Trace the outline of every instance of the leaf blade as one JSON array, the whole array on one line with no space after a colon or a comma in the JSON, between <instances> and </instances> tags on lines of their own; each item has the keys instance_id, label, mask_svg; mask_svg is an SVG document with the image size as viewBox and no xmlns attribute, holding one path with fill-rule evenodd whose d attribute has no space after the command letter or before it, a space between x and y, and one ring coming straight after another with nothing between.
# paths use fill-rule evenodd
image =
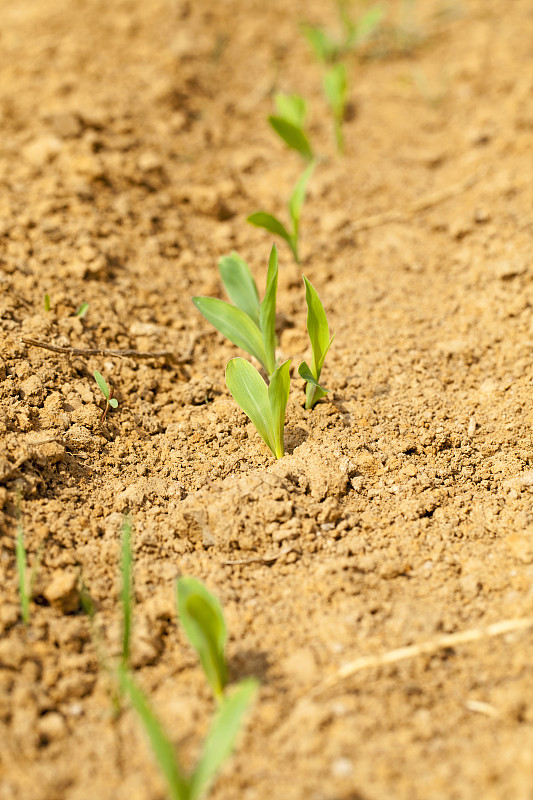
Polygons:
<instances>
[{"instance_id":1,"label":"leaf blade","mask_svg":"<svg viewBox=\"0 0 533 800\"><path fill-rule=\"evenodd\" d=\"M307 328L312 350L311 372L318 383L320 377L320 373L328 350L331 344L328 322L324 308L316 290L307 278L303 275L306 293L306 302L308 310L307 319Z\"/></svg>"},{"instance_id":2,"label":"leaf blade","mask_svg":"<svg viewBox=\"0 0 533 800\"><path fill-rule=\"evenodd\" d=\"M110 398L110 391L108 386L106 382L101 373L96 370L94 372L94 377L102 393L108 402Z\"/></svg>"},{"instance_id":3,"label":"leaf blade","mask_svg":"<svg viewBox=\"0 0 533 800\"><path fill-rule=\"evenodd\" d=\"M274 216L266 212L259 211L247 217L247 222L257 227L263 228L268 231L282 237L290 244L290 234L282 223Z\"/></svg>"},{"instance_id":4,"label":"leaf blade","mask_svg":"<svg viewBox=\"0 0 533 800\"><path fill-rule=\"evenodd\" d=\"M224 287L231 301L239 308L250 316L256 325L259 325L259 296L256 283L247 263L234 251L228 256L223 256L219 262L219 270Z\"/></svg>"},{"instance_id":5,"label":"leaf blade","mask_svg":"<svg viewBox=\"0 0 533 800\"><path fill-rule=\"evenodd\" d=\"M309 141L303 130L291 121L283 117L270 115L267 119L273 129L289 148L296 150L304 159L308 161L312 160L313 155Z\"/></svg>"},{"instance_id":6,"label":"leaf blade","mask_svg":"<svg viewBox=\"0 0 533 800\"><path fill-rule=\"evenodd\" d=\"M268 388L268 396L273 423L275 454L277 459L283 457L284 453L284 437L285 415L286 407L288 400L290 388L290 368L291 360L289 359L282 364L275 370Z\"/></svg>"},{"instance_id":7,"label":"leaf blade","mask_svg":"<svg viewBox=\"0 0 533 800\"><path fill-rule=\"evenodd\" d=\"M300 177L294 189L289 201L289 212L293 226L294 236L297 242L301 210L306 194L308 182L315 168L315 163L311 162L306 168Z\"/></svg>"},{"instance_id":8,"label":"leaf blade","mask_svg":"<svg viewBox=\"0 0 533 800\"><path fill-rule=\"evenodd\" d=\"M200 581L191 577L184 577L177 580L176 589L178 616L189 641L198 654L206 677L211 686L216 697L221 698L227 679L227 669L224 651L227 639L227 631L222 608L217 598L212 595Z\"/></svg>"},{"instance_id":9,"label":"leaf blade","mask_svg":"<svg viewBox=\"0 0 533 800\"><path fill-rule=\"evenodd\" d=\"M226 384L236 403L252 422L263 440L275 455L275 447L273 437L273 424L267 386L253 365L241 358L234 358L227 363L226 370Z\"/></svg>"},{"instance_id":10,"label":"leaf blade","mask_svg":"<svg viewBox=\"0 0 533 800\"><path fill-rule=\"evenodd\" d=\"M196 800L207 791L216 774L233 749L236 738L241 728L243 717L257 693L258 683L255 679L249 678L242 681L223 701L214 719L204 745L202 756L191 778L190 800Z\"/></svg>"},{"instance_id":11,"label":"leaf blade","mask_svg":"<svg viewBox=\"0 0 533 800\"><path fill-rule=\"evenodd\" d=\"M287 94L279 92L275 95L274 100L277 110L278 116L290 122L298 128L303 129L307 112L307 104L304 98L297 94Z\"/></svg>"},{"instance_id":12,"label":"leaf blade","mask_svg":"<svg viewBox=\"0 0 533 800\"><path fill-rule=\"evenodd\" d=\"M200 312L210 323L233 343L254 357L266 368L266 356L260 331L258 327L246 313L239 308L217 298L205 297L193 297L193 303Z\"/></svg>"},{"instance_id":13,"label":"leaf blade","mask_svg":"<svg viewBox=\"0 0 533 800\"><path fill-rule=\"evenodd\" d=\"M276 337L275 332L276 310L276 302L278 278L278 259L277 248L273 245L270 255L267 276L267 286L264 298L260 306L260 328L263 339L263 344L267 360L267 369L269 376L275 371L275 351Z\"/></svg>"}]
</instances>

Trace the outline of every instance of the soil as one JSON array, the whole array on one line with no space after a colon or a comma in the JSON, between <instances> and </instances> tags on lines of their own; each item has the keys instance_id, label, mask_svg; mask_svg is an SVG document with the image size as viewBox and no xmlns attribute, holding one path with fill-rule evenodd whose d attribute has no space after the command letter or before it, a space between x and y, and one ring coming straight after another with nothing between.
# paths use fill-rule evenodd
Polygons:
<instances>
[{"instance_id":1,"label":"soil","mask_svg":"<svg viewBox=\"0 0 533 800\"><path fill-rule=\"evenodd\" d=\"M350 91L344 156L336 155L332 124L321 93L322 73L299 30L303 19L336 28L335 4L295 0L206 2L21 0L2 4L0 108L0 318L0 577L0 795L3 800L164 800L166 789L134 712L113 713L108 676L99 663L102 648L112 656L120 650L119 556L123 514L134 522L135 606L133 668L186 765L194 763L214 707L195 655L176 621L174 594L178 575L195 575L221 599L228 622L230 679L257 676L262 686L234 756L225 765L209 796L250 800L376 800L529 799L533 797L533 490L532 394L533 16L530 0L462 0L447 9L435 0L415 5L416 39L387 35L347 57ZM282 216L302 162L277 139L266 122L275 90L299 92L311 102L310 138L321 156L303 210L300 267L280 241L279 357L294 359L284 459L274 459L224 386L224 365L239 351L197 314L191 295L223 295L216 262L233 249L248 261L263 290L271 236L245 223L246 216L261 207ZM336 336L322 375L330 394L309 412L296 366L309 355L302 272L316 285ZM21 623L15 557L18 504L30 566L37 564L29 626ZM166 354L147 358L53 352L26 342L30 339L65 348L123 349ZM113 387L120 405L101 421L104 401L92 375L97 368ZM97 638L79 604L82 583L95 603ZM82 302L91 304L85 317L75 315ZM402 8L392 5L389 20L398 20ZM508 621L506 632L486 626Z\"/></svg>"}]
</instances>

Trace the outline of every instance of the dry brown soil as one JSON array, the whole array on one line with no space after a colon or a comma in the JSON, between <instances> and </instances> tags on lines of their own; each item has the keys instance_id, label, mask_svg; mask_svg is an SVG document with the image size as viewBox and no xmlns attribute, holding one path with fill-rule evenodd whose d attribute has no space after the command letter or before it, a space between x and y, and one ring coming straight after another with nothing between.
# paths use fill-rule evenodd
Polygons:
<instances>
[{"instance_id":1,"label":"dry brown soil","mask_svg":"<svg viewBox=\"0 0 533 800\"><path fill-rule=\"evenodd\" d=\"M318 67L298 29L303 18L335 26L335 4L284 1L92 0L3 0L0 11L0 316L0 553L0 797L4 800L163 800L166 791L137 718L128 708L115 716L87 617L78 607L81 580L92 596L103 646L113 655L120 645L119 562L121 517L130 511L136 531L134 670L186 763L192 764L214 708L196 659L175 619L175 577L194 574L222 599L231 633L228 650L232 680L253 674L261 680L261 691L236 752L212 789L215 800L382 800L523 799L533 798L533 581L532 305L533 95L533 10L530 0L458 0L444 16L438 1L418 2L417 22L424 38L407 53L388 35L372 50L348 58L350 93L344 158L336 155ZM246 215L262 207L282 215L301 160L278 141L265 121L276 89L300 92L313 104L309 134L322 159L311 182L302 222L302 266L297 268L280 242L279 356L308 358L302 269L319 290L336 336L322 377L331 394L312 411L305 411L296 368L287 413L287 456L276 463L224 386L224 365L238 351L207 324L191 304L192 294L223 295L216 262L233 248L247 259L262 289L271 237L245 223ZM14 553L17 494L30 565L40 559L28 628L21 624ZM153 358L65 355L26 344L24 337L65 347L167 351L175 356ZM102 399L91 375L97 368L113 383L120 406L101 425ZM403 658L339 670L348 663L410 646ZM74 314L83 301L91 305L83 320ZM506 633L486 626L511 620ZM441 638L465 632L464 642Z\"/></svg>"}]
</instances>

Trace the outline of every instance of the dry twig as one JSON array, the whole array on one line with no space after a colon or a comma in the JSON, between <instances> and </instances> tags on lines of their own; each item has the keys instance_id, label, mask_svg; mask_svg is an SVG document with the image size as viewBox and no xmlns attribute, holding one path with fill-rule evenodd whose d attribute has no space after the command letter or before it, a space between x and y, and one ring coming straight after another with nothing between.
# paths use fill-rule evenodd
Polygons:
<instances>
[{"instance_id":1,"label":"dry twig","mask_svg":"<svg viewBox=\"0 0 533 800\"><path fill-rule=\"evenodd\" d=\"M181 364L186 363L190 360L192 353L190 352L181 358L178 358L172 351L164 351L144 352L131 349L118 350L103 348L78 348L55 345L45 342L23 337L21 341L28 345L71 356L78 356L85 357L96 355L111 357L147 359L152 359L165 358L175 363Z\"/></svg>"},{"instance_id":2,"label":"dry twig","mask_svg":"<svg viewBox=\"0 0 533 800\"><path fill-rule=\"evenodd\" d=\"M331 676L306 694L313 696L321 694L345 679L364 669L383 666L419 656L433 654L443 649L452 648L462 644L466 644L492 637L533 628L533 617L506 620L486 626L452 634L446 634L429 641L414 645L392 650L382 654L373 656L364 656L346 664L339 669L336 674Z\"/></svg>"}]
</instances>

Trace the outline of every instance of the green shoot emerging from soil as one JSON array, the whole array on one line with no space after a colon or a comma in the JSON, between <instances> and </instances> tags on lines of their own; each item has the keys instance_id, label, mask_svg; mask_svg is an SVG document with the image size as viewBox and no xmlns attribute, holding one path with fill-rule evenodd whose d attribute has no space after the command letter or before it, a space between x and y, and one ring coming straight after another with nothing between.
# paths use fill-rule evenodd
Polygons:
<instances>
[{"instance_id":1,"label":"green shoot emerging from soil","mask_svg":"<svg viewBox=\"0 0 533 800\"><path fill-rule=\"evenodd\" d=\"M317 292L307 278L303 276L306 289L306 301L308 309L307 322L307 328L312 350L312 357L310 367L304 360L300 365L298 371L300 375L307 383L305 409L312 409L318 400L324 397L328 392L319 383L321 372L325 358L334 338L330 336L326 314Z\"/></svg>"},{"instance_id":2,"label":"green shoot emerging from soil","mask_svg":"<svg viewBox=\"0 0 533 800\"><path fill-rule=\"evenodd\" d=\"M94 377L106 401L106 405L101 418L101 423L103 423L110 407L114 409L118 408L118 401L113 396L113 389L110 390L106 382L101 373L96 370L94 372Z\"/></svg>"},{"instance_id":3,"label":"green shoot emerging from soil","mask_svg":"<svg viewBox=\"0 0 533 800\"><path fill-rule=\"evenodd\" d=\"M190 641L197 651L205 673L217 699L218 708L204 743L202 753L192 773L186 773L181 765L173 744L166 734L147 697L137 685L128 667L132 604L131 592L132 578L131 524L126 520L123 530L122 565L122 601L124 617L123 628L123 656L117 671L117 679L121 694L127 696L133 708L137 712L167 785L169 800L197 800L205 795L220 768L232 751L246 712L257 694L258 682L253 679L244 679L228 693L224 691L227 680L227 668L224 651L227 637L225 622L220 602L195 578L181 578L177 583L178 614Z\"/></svg>"},{"instance_id":4,"label":"green shoot emerging from soil","mask_svg":"<svg viewBox=\"0 0 533 800\"><path fill-rule=\"evenodd\" d=\"M83 302L78 308L75 313L75 316L81 319L83 319L87 313L90 307L89 303L85 302Z\"/></svg>"},{"instance_id":5,"label":"green shoot emerging from soil","mask_svg":"<svg viewBox=\"0 0 533 800\"><path fill-rule=\"evenodd\" d=\"M306 194L307 184L315 166L313 161L305 170L298 181L289 201L288 208L291 221L292 230L290 231L274 216L266 212L260 211L250 215L247 219L248 222L257 227L263 228L268 231L283 238L290 247L296 262L299 263L299 232L301 212Z\"/></svg>"},{"instance_id":6,"label":"green shoot emerging from soil","mask_svg":"<svg viewBox=\"0 0 533 800\"><path fill-rule=\"evenodd\" d=\"M226 369L226 384L235 401L253 423L260 435L277 459L284 456L284 434L285 412L289 394L290 384L290 360L286 361L277 368L272 376L268 387L253 365L241 358L235 358L228 363Z\"/></svg>"},{"instance_id":7,"label":"green shoot emerging from soil","mask_svg":"<svg viewBox=\"0 0 533 800\"><path fill-rule=\"evenodd\" d=\"M28 626L30 619L30 593L27 577L27 556L24 544L24 533L21 519L20 504L20 498L17 498L17 506L16 510L17 520L17 532L15 548L18 582L22 622Z\"/></svg>"},{"instance_id":8,"label":"green shoot emerging from soil","mask_svg":"<svg viewBox=\"0 0 533 800\"><path fill-rule=\"evenodd\" d=\"M278 274L278 258L277 249L273 245L269 260L265 296L260 303L256 284L248 266L235 252L221 259L219 269L224 286L234 305L216 298L206 297L194 297L193 302L202 315L233 343L257 359L270 377L276 369L275 346L275 323Z\"/></svg>"},{"instance_id":9,"label":"green shoot emerging from soil","mask_svg":"<svg viewBox=\"0 0 533 800\"><path fill-rule=\"evenodd\" d=\"M355 23L348 14L346 0L339 0L338 4L339 14L343 30L341 39L330 36L323 28L306 24L302 26L302 30L309 43L316 58L321 62L330 64L336 62L348 52L357 50L377 33L381 25L384 15L384 9L378 6L368 9Z\"/></svg>"},{"instance_id":10,"label":"green shoot emerging from soil","mask_svg":"<svg viewBox=\"0 0 533 800\"><path fill-rule=\"evenodd\" d=\"M44 299L44 311L46 312L50 312L51 308L51 299L49 294L45 292Z\"/></svg>"},{"instance_id":11,"label":"green shoot emerging from soil","mask_svg":"<svg viewBox=\"0 0 533 800\"><path fill-rule=\"evenodd\" d=\"M344 149L344 141L342 129L342 125L344 120L347 96L347 79L346 68L344 64L338 63L331 67L324 76L324 91L331 109L334 121L334 127L336 143L338 152L342 153Z\"/></svg>"},{"instance_id":12,"label":"green shoot emerging from soil","mask_svg":"<svg viewBox=\"0 0 533 800\"><path fill-rule=\"evenodd\" d=\"M274 130L289 147L299 152L303 159L307 161L313 161L313 153L307 136L304 131L304 127L307 110L307 104L304 98L296 94L291 95L279 93L275 96L277 115L268 116L268 121Z\"/></svg>"}]
</instances>

